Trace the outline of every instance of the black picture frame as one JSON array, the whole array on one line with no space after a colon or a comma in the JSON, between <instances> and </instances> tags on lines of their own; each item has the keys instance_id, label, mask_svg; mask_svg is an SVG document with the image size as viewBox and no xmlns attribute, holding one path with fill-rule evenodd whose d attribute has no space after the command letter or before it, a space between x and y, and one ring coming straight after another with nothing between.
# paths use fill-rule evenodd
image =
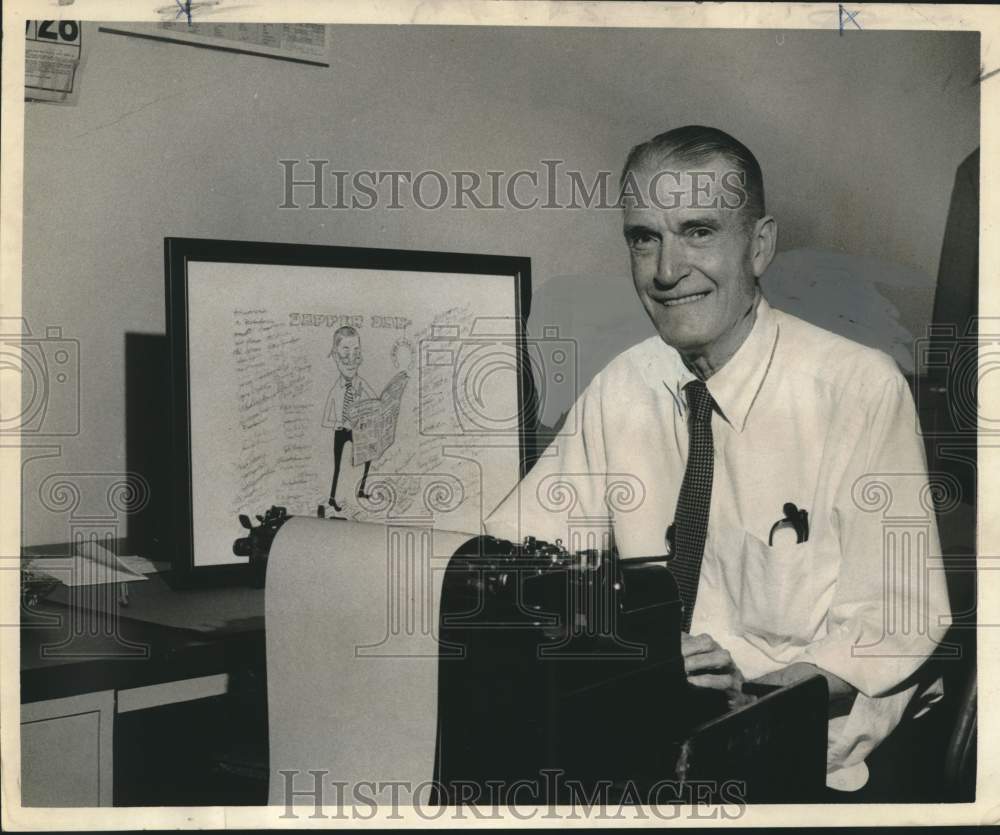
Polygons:
<instances>
[{"instance_id":1,"label":"black picture frame","mask_svg":"<svg viewBox=\"0 0 1000 835\"><path fill-rule=\"evenodd\" d=\"M171 584L183 588L251 582L249 564L199 565L195 553L193 493L192 438L197 428L191 426L189 315L189 266L194 262L217 262L252 265L335 267L382 271L399 271L510 277L513 285L517 349L518 448L519 476L523 477L532 459L537 402L527 349L526 323L531 307L531 266L529 257L516 256L212 239L166 237L164 241L165 263L166 321L170 387L169 410L171 469L168 548L172 558Z\"/></svg>"}]
</instances>

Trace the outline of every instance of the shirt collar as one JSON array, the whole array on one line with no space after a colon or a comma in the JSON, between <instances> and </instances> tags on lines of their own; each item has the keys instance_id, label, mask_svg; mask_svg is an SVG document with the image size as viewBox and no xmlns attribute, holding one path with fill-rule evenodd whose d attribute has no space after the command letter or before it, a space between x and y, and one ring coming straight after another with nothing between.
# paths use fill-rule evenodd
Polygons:
<instances>
[{"instance_id":1,"label":"shirt collar","mask_svg":"<svg viewBox=\"0 0 1000 835\"><path fill-rule=\"evenodd\" d=\"M729 361L706 381L706 385L724 419L737 431L742 432L747 418L770 366L778 336L777 319L765 298L761 296L757 307L755 323L746 339ZM675 350L658 340L672 360L656 385L665 385L671 395L680 414L686 414L687 405L683 387L696 377L684 364Z\"/></svg>"},{"instance_id":2,"label":"shirt collar","mask_svg":"<svg viewBox=\"0 0 1000 835\"><path fill-rule=\"evenodd\" d=\"M754 326L742 345L723 367L714 373L706 382L706 386L726 420L738 431L742 432L748 415L768 371L777 341L778 329L776 318L766 300L761 296L758 304Z\"/></svg>"}]
</instances>

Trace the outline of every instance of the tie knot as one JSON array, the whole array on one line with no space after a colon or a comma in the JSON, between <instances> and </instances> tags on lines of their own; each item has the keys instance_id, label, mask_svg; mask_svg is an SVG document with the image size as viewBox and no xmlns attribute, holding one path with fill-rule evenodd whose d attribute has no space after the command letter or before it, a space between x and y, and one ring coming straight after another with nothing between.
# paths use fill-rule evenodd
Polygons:
<instances>
[{"instance_id":1,"label":"tie knot","mask_svg":"<svg viewBox=\"0 0 1000 835\"><path fill-rule=\"evenodd\" d=\"M695 379L685 385L684 389L692 418L696 421L703 422L710 420L713 405L714 401L705 384L702 380Z\"/></svg>"}]
</instances>

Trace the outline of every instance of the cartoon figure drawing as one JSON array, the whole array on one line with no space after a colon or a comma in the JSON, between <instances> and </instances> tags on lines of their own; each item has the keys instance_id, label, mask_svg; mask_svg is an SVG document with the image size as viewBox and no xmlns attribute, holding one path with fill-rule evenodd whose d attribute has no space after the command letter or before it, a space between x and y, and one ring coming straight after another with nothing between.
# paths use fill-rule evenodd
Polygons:
<instances>
[{"instance_id":1,"label":"cartoon figure drawing","mask_svg":"<svg viewBox=\"0 0 1000 835\"><path fill-rule=\"evenodd\" d=\"M353 429L355 416L352 407L355 402L377 397L372 388L358 373L362 358L360 334L352 326L342 326L336 330L333 336L333 346L329 356L334 358L339 374L328 395L322 425L334 430L334 469L328 502L338 513L343 509L336 500L337 489L343 452L347 442L354 443ZM364 472L356 494L360 498L366 498L365 485L371 465L370 457L364 463Z\"/></svg>"},{"instance_id":2,"label":"cartoon figure drawing","mask_svg":"<svg viewBox=\"0 0 1000 835\"><path fill-rule=\"evenodd\" d=\"M381 456L394 441L401 400L408 376L406 372L397 373L378 396L358 372L362 359L360 334L353 326L342 326L334 332L332 349L329 356L334 358L340 374L329 392L321 425L334 431L334 469L328 502L337 513L343 509L336 499L343 453L348 441L352 444L354 466L364 465L364 472L356 493L359 499L371 498L365 488L372 462Z\"/></svg>"}]
</instances>

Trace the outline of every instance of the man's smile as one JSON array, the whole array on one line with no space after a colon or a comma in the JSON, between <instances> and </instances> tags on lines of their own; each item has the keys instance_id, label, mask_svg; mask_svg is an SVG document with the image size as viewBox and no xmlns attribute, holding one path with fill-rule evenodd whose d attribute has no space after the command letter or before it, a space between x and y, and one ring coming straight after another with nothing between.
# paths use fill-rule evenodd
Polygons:
<instances>
[{"instance_id":1,"label":"man's smile","mask_svg":"<svg viewBox=\"0 0 1000 835\"><path fill-rule=\"evenodd\" d=\"M682 296L666 297L662 297L652 296L653 300L662 305L669 307L682 305L698 301L708 296L710 291L701 292L686 294Z\"/></svg>"}]
</instances>

